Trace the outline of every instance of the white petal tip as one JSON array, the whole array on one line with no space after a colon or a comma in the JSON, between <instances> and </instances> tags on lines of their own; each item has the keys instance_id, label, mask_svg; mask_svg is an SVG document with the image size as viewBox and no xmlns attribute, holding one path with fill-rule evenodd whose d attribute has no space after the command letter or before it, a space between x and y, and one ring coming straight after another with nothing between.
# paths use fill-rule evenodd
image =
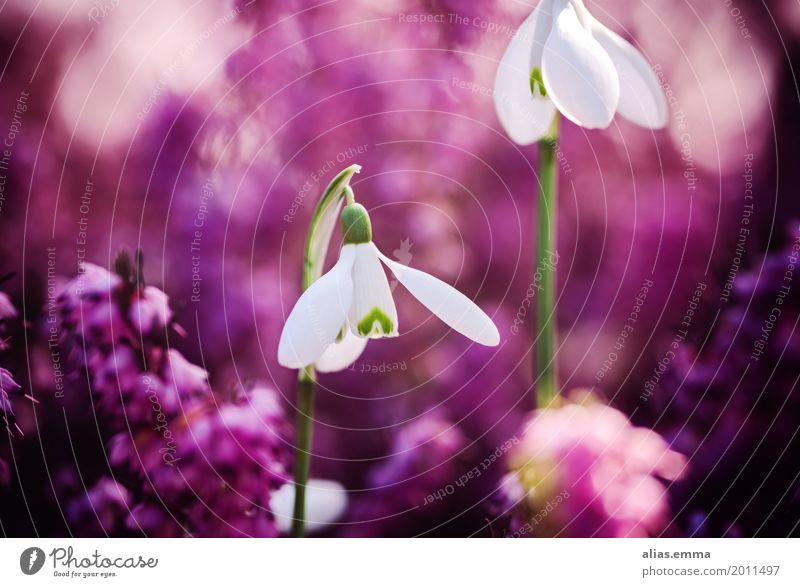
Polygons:
<instances>
[{"instance_id":1,"label":"white petal tip","mask_svg":"<svg viewBox=\"0 0 800 587\"><path fill-rule=\"evenodd\" d=\"M310 479L306 486L306 533L312 534L321 530L341 517L347 508L347 494L345 488L338 482L327 480ZM270 501L270 506L273 512L278 530L284 534L288 534L292 526L295 489L294 483L287 483L271 494Z\"/></svg>"},{"instance_id":2,"label":"white petal tip","mask_svg":"<svg viewBox=\"0 0 800 587\"><path fill-rule=\"evenodd\" d=\"M492 323L492 328L487 332L481 334L480 339L476 339L476 342L485 346L492 347L498 346L500 343L500 335L498 330L496 326Z\"/></svg>"},{"instance_id":3,"label":"white petal tip","mask_svg":"<svg viewBox=\"0 0 800 587\"><path fill-rule=\"evenodd\" d=\"M344 336L342 340L329 346L315 364L317 372L326 373L337 372L346 369L356 361L364 351L368 340L354 335L347 324Z\"/></svg>"},{"instance_id":4,"label":"white petal tip","mask_svg":"<svg viewBox=\"0 0 800 587\"><path fill-rule=\"evenodd\" d=\"M279 353L278 360L279 365L285 368L292 369L301 369L305 366L300 364L299 365L299 361L290 359L289 357L283 356L282 357Z\"/></svg>"},{"instance_id":5,"label":"white petal tip","mask_svg":"<svg viewBox=\"0 0 800 587\"><path fill-rule=\"evenodd\" d=\"M279 365L285 368L290 369L302 369L313 363L305 363L299 358L295 356L281 356L279 353L278 360Z\"/></svg>"}]
</instances>

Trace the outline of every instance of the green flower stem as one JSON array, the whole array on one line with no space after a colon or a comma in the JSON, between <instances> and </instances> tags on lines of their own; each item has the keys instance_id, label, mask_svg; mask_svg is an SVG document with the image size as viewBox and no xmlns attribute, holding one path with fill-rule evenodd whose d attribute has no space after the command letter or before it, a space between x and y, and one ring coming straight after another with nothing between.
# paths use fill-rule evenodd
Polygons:
<instances>
[{"instance_id":1,"label":"green flower stem","mask_svg":"<svg viewBox=\"0 0 800 587\"><path fill-rule=\"evenodd\" d=\"M344 193L346 205L353 205L355 202L355 198L353 190L351 186L347 185L344 188Z\"/></svg>"},{"instance_id":2,"label":"green flower stem","mask_svg":"<svg viewBox=\"0 0 800 587\"><path fill-rule=\"evenodd\" d=\"M534 273L538 271L541 276L536 307L536 336L535 373L538 383L536 387L536 406L540 408L547 406L558 396L559 389L555 353L557 342L557 317L555 309L556 289L556 268L551 263L552 255L557 253L556 231L557 213L557 168L558 113L556 114L549 132L539 143L539 181L538 192L536 262Z\"/></svg>"},{"instance_id":3,"label":"green flower stem","mask_svg":"<svg viewBox=\"0 0 800 587\"><path fill-rule=\"evenodd\" d=\"M294 477L295 481L295 497L293 514L292 537L303 537L305 524L305 500L306 488L309 476L312 438L314 393L316 385L314 369L310 366L300 371L298 378L298 394L297 433Z\"/></svg>"}]
</instances>

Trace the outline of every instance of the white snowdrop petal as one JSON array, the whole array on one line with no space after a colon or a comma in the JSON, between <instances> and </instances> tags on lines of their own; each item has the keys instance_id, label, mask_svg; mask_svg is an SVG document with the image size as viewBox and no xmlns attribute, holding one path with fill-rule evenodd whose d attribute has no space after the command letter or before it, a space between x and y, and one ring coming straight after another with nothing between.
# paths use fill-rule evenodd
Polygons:
<instances>
[{"instance_id":1,"label":"white snowdrop petal","mask_svg":"<svg viewBox=\"0 0 800 587\"><path fill-rule=\"evenodd\" d=\"M315 362L334 341L346 319L353 297L353 286L351 272L356 254L353 245L345 245L341 251L339 260L330 271L322 276L309 287L301 296L287 319L281 334L278 351L278 360L281 365L290 368L302 368Z\"/></svg>"},{"instance_id":2,"label":"white snowdrop petal","mask_svg":"<svg viewBox=\"0 0 800 587\"><path fill-rule=\"evenodd\" d=\"M354 287L352 304L349 315L350 328L354 334L363 337L376 338L398 336L398 322L396 309L386 274L379 261L375 246L370 242L355 245L355 258L352 269Z\"/></svg>"},{"instance_id":3,"label":"white snowdrop petal","mask_svg":"<svg viewBox=\"0 0 800 587\"><path fill-rule=\"evenodd\" d=\"M335 372L340 371L348 367L357 360L359 356L363 353L369 339L356 336L350 329L349 325L344 324L344 334L342 340L331 344L317 361L315 365L318 372Z\"/></svg>"},{"instance_id":4,"label":"white snowdrop petal","mask_svg":"<svg viewBox=\"0 0 800 587\"><path fill-rule=\"evenodd\" d=\"M610 124L618 105L620 90L618 76L613 62L604 49L582 25L572 4L566 0L554 0L554 25L545 44L542 65L542 74L548 96L565 116L576 124L589 128L605 128Z\"/></svg>"},{"instance_id":5,"label":"white snowdrop petal","mask_svg":"<svg viewBox=\"0 0 800 587\"><path fill-rule=\"evenodd\" d=\"M452 329L481 344L488 346L497 346L500 341L500 335L492 320L473 302L466 296L448 284L429 274L393 261L375 249L382 261L389 267L400 283L404 285L414 297Z\"/></svg>"},{"instance_id":6,"label":"white snowdrop petal","mask_svg":"<svg viewBox=\"0 0 800 587\"><path fill-rule=\"evenodd\" d=\"M668 112L666 99L662 91L658 78L640 51L624 39L590 16L593 36L609 55L617 69L620 85L620 95L618 109L619 114L631 121L647 128L663 128L667 122Z\"/></svg>"},{"instance_id":7,"label":"white snowdrop petal","mask_svg":"<svg viewBox=\"0 0 800 587\"><path fill-rule=\"evenodd\" d=\"M532 95L530 87L530 76L533 67L540 67L543 45L551 25L551 12L553 0L542 0L536 8L521 25L509 44L499 64L495 79L493 99L498 117L505 131L513 141L521 145L529 144L538 141L547 133L555 113L555 107L549 99Z\"/></svg>"},{"instance_id":8,"label":"white snowdrop petal","mask_svg":"<svg viewBox=\"0 0 800 587\"><path fill-rule=\"evenodd\" d=\"M305 528L307 534L312 534L321 530L326 526L340 518L347 506L347 493L343 486L336 481L310 479L306 486L306 513ZM286 483L270 495L270 507L275 517L277 529L284 534L288 534L292 526L295 488L294 483Z\"/></svg>"}]
</instances>

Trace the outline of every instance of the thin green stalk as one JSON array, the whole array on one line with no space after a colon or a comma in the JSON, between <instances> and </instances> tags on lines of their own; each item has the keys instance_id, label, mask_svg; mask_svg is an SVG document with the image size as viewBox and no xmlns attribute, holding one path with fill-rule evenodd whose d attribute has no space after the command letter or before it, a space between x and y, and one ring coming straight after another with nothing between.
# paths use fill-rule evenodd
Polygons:
<instances>
[{"instance_id":1,"label":"thin green stalk","mask_svg":"<svg viewBox=\"0 0 800 587\"><path fill-rule=\"evenodd\" d=\"M298 408L295 468L294 474L295 484L295 495L292 530L292 537L303 537L305 526L305 500L306 488L309 476L312 436L314 395L316 384L314 378L314 368L310 366L300 371L298 378L298 393L297 404Z\"/></svg>"},{"instance_id":2,"label":"thin green stalk","mask_svg":"<svg viewBox=\"0 0 800 587\"><path fill-rule=\"evenodd\" d=\"M536 406L541 408L550 404L559 392L555 353L557 342L557 322L555 309L556 289L556 268L552 260L557 257L556 240L557 205L557 161L558 115L555 115L549 134L539 142L539 185L538 190L536 262L534 273L540 277L536 308L537 338L535 361L535 373L538 379L536 391Z\"/></svg>"}]
</instances>

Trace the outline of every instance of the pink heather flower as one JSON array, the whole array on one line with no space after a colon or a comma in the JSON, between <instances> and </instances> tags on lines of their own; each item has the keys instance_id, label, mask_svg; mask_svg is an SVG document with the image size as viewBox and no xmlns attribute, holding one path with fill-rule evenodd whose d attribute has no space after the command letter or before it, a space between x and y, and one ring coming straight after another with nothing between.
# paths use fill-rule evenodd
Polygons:
<instances>
[{"instance_id":1,"label":"pink heather flower","mask_svg":"<svg viewBox=\"0 0 800 587\"><path fill-rule=\"evenodd\" d=\"M126 523L129 529L141 532L148 537L171 538L184 537L187 532L175 516L166 511L157 501L147 501L136 505L131 509Z\"/></svg>"},{"instance_id":2,"label":"pink heather flower","mask_svg":"<svg viewBox=\"0 0 800 587\"><path fill-rule=\"evenodd\" d=\"M115 534L122 526L128 512L131 499L128 490L114 480L103 476L91 489L68 503L66 512L70 522L72 530L79 536L106 536Z\"/></svg>"},{"instance_id":3,"label":"pink heather flower","mask_svg":"<svg viewBox=\"0 0 800 587\"><path fill-rule=\"evenodd\" d=\"M172 319L168 296L156 287L140 285L96 265L86 263L77 277L67 283L57 301L61 313L63 329L83 357L85 366L90 375L97 408L110 431L135 430L141 427L152 428L178 416L187 408L187 404L210 394L206 371L192 364L177 351L165 347L164 331Z\"/></svg>"},{"instance_id":4,"label":"pink heather flower","mask_svg":"<svg viewBox=\"0 0 800 587\"><path fill-rule=\"evenodd\" d=\"M687 466L684 456L673 451L659 435L648 429L633 426L624 414L587 395L585 401L536 411L525 427L520 444L509 454L510 473L501 481L501 489L512 512L514 536L531 536L612 537L657 535L670 524L667 490L662 480L676 480L683 477Z\"/></svg>"},{"instance_id":5,"label":"pink heather flower","mask_svg":"<svg viewBox=\"0 0 800 587\"><path fill-rule=\"evenodd\" d=\"M169 298L164 292L153 286L140 287L126 284L120 276L94 264L85 263L80 274L67 283L57 299L64 326L72 330L82 339L96 344L117 342L131 338L136 340L153 335L162 334L174 315L169 307Z\"/></svg>"},{"instance_id":6,"label":"pink heather flower","mask_svg":"<svg viewBox=\"0 0 800 587\"><path fill-rule=\"evenodd\" d=\"M12 374L8 370L4 368L0 368L0 391L3 391L7 393L13 393L19 391L21 387L14 379Z\"/></svg>"},{"instance_id":7,"label":"pink heather flower","mask_svg":"<svg viewBox=\"0 0 800 587\"><path fill-rule=\"evenodd\" d=\"M64 286L57 299L57 303L61 317L63 328L72 333L78 340L98 344L110 344L129 337L129 329L125 323L114 295L123 283L119 276L91 263L83 263L81 272Z\"/></svg>"},{"instance_id":8,"label":"pink heather flower","mask_svg":"<svg viewBox=\"0 0 800 587\"><path fill-rule=\"evenodd\" d=\"M21 390L21 386L15 381L11 372L4 368L0 368L0 423L8 428L7 435L14 435L9 427L15 426L16 418L9 394L16 394ZM6 326L3 322L8 319L17 317L17 311L6 294L0 291L0 351L6 350L6 340L3 340L6 332ZM10 467L6 461L0 458L0 488L10 485L11 472Z\"/></svg>"},{"instance_id":9,"label":"pink heather flower","mask_svg":"<svg viewBox=\"0 0 800 587\"><path fill-rule=\"evenodd\" d=\"M164 292L153 286L147 286L135 295L129 310L129 319L135 330L142 336L163 332L172 318L172 312L169 307L169 298Z\"/></svg>"},{"instance_id":10,"label":"pink heather flower","mask_svg":"<svg viewBox=\"0 0 800 587\"><path fill-rule=\"evenodd\" d=\"M15 417L9 395L20 391L21 387L13 378L12 374L4 368L0 368L0 419L7 425L12 425L15 421Z\"/></svg>"},{"instance_id":11,"label":"pink heather flower","mask_svg":"<svg viewBox=\"0 0 800 587\"><path fill-rule=\"evenodd\" d=\"M153 371L143 371L141 365L141 352L129 346L117 344L107 354L91 352L86 364L93 375L92 387L96 408L103 418L105 424L115 429L135 429L157 426L165 421L178 417L195 401L209 394L206 371L192 364L176 350L170 350L165 353L153 351L151 363L163 363L157 367L153 364Z\"/></svg>"},{"instance_id":12,"label":"pink heather flower","mask_svg":"<svg viewBox=\"0 0 800 587\"><path fill-rule=\"evenodd\" d=\"M117 433L108 440L107 447L108 462L113 471L123 477L132 479L141 480L144 476L141 464L143 458L134 442L131 432L126 431Z\"/></svg>"},{"instance_id":13,"label":"pink heather flower","mask_svg":"<svg viewBox=\"0 0 800 587\"><path fill-rule=\"evenodd\" d=\"M10 337L7 337L9 326L8 322L17 318L18 312L7 294L0 292L0 352L8 350Z\"/></svg>"},{"instance_id":14,"label":"pink heather flower","mask_svg":"<svg viewBox=\"0 0 800 587\"><path fill-rule=\"evenodd\" d=\"M368 491L359 493L353 501L349 520L351 524L343 529L345 535L361 537L376 536L400 536L409 524L431 527L446 520L439 519L448 512L447 502L440 500L431 500L430 496L454 483L467 469L464 454L469 443L464 433L441 412L433 411L401 427L393 439L387 457L368 472L367 477ZM448 496L448 500L457 502L459 496L453 497Z\"/></svg>"},{"instance_id":15,"label":"pink heather flower","mask_svg":"<svg viewBox=\"0 0 800 587\"><path fill-rule=\"evenodd\" d=\"M454 424L440 414L432 413L417 419L404 426L392 441L390 457L386 462L374 468L369 476L373 486L380 487L391 485L421 475L436 477L432 472L438 472L439 476L434 483L443 483L454 474L450 469L442 476L442 465L448 465L452 469L457 469L457 456L467 447L467 441L461 430ZM424 500L425 494L409 496L411 502ZM415 489L424 490L424 486Z\"/></svg>"},{"instance_id":16,"label":"pink heather flower","mask_svg":"<svg viewBox=\"0 0 800 587\"><path fill-rule=\"evenodd\" d=\"M112 465L118 463L136 467L140 458L147 474L148 482L142 503L133 509L127 523L131 530L140 529L150 536L171 536L188 534L194 536L277 536L279 532L270 502L271 493L283 486L292 476L288 468L289 446L282 439L285 419L275 392L269 388L257 387L238 400L219 404L211 400L180 419L169 421L161 430L137 437L134 445L123 434L110 448Z\"/></svg>"},{"instance_id":17,"label":"pink heather flower","mask_svg":"<svg viewBox=\"0 0 800 587\"><path fill-rule=\"evenodd\" d=\"M140 360L135 350L128 346L122 345L115 345L109 353L90 353L87 364L94 375L92 391L98 395L118 395L118 388L127 388L133 385L136 378L141 371Z\"/></svg>"},{"instance_id":18,"label":"pink heather flower","mask_svg":"<svg viewBox=\"0 0 800 587\"><path fill-rule=\"evenodd\" d=\"M165 383L176 391L176 396L187 398L202 395L210 391L208 383L208 374L206 370L189 362L178 350L170 349L167 353L167 358L161 376Z\"/></svg>"},{"instance_id":19,"label":"pink heather flower","mask_svg":"<svg viewBox=\"0 0 800 587\"><path fill-rule=\"evenodd\" d=\"M58 303L70 310L78 306L81 301L96 302L104 299L108 300L113 292L123 282L119 276L97 265L90 263L83 263L77 276L65 285L58 297Z\"/></svg>"},{"instance_id":20,"label":"pink heather flower","mask_svg":"<svg viewBox=\"0 0 800 587\"><path fill-rule=\"evenodd\" d=\"M0 292L0 321L8 319L12 319L17 317L18 313L7 294Z\"/></svg>"}]
</instances>

